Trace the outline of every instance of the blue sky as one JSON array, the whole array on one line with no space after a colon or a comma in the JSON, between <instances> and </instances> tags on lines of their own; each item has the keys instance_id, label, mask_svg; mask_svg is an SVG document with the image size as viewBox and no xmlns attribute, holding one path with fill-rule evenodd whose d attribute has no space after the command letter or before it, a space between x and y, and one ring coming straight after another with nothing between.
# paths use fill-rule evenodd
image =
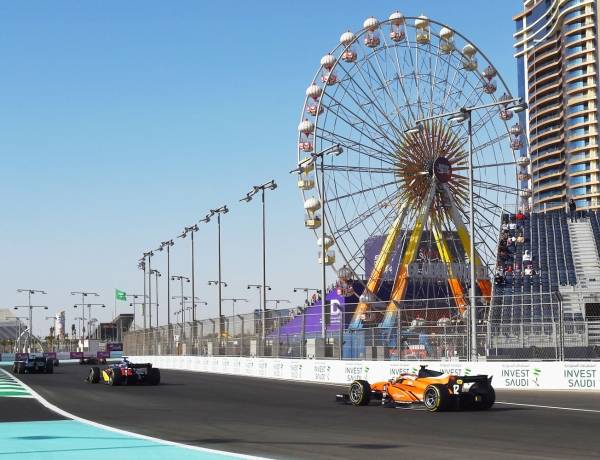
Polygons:
<instances>
[{"instance_id":1,"label":"blue sky","mask_svg":"<svg viewBox=\"0 0 600 460\"><path fill-rule=\"evenodd\" d=\"M112 318L115 287L130 293L143 292L142 273L136 266L143 252L157 248L161 241L177 237L185 226L193 225L211 209L227 203L231 211L222 218L222 279L228 283L223 298L246 298L252 302L237 305L236 312L250 311L258 305L258 294L245 286L261 283L261 200L238 203L253 186L274 178L280 187L267 193L267 284L271 286L270 299L289 299L293 305L301 304L304 296L292 293L294 287L319 287L320 273L314 236L303 227L302 198L289 171L295 167L297 134L306 87L311 83L322 56L337 46L341 34L349 29L356 32L371 14L382 21L397 9L406 16L424 14L461 32L489 57L515 95L517 89L512 16L522 10L522 0L505 0L484 4L478 0L405 2L309 1L299 2L254 1L210 2L199 1L3 2L0 17L0 140L0 201L3 214L0 278L2 282L0 309L27 304L27 295L15 292L19 288L44 290L49 293L35 303L49 306L49 311L35 311L34 332L47 331L51 323L43 318L65 309L68 329L80 312L70 291L96 291L108 308L91 310L93 316L104 322ZM216 218L196 232L196 295L209 303L197 312L200 318L217 316L217 290L206 282L217 277ZM190 276L190 241L177 239L171 253L171 274ZM159 284L160 322L166 323L166 252L154 257L152 265L163 273ZM129 303L119 302L117 312L130 313ZM230 314L231 302L224 303L223 314ZM172 295L179 295L177 283L172 283Z\"/></svg>"}]
</instances>

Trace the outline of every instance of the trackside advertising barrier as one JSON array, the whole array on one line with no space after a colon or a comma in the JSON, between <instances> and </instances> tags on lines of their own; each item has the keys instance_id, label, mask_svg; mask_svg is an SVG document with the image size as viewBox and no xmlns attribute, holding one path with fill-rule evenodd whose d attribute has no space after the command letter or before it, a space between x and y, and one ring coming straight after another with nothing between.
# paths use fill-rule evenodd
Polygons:
<instances>
[{"instance_id":1,"label":"trackside advertising barrier","mask_svg":"<svg viewBox=\"0 0 600 460\"><path fill-rule=\"evenodd\" d=\"M296 380L306 382L324 382L338 384L347 384L359 379L375 382L394 378L403 373L417 373L420 364L425 364L431 369L458 375L471 375L484 374L493 376L492 385L499 389L564 390L600 390L599 364L595 362L421 362L344 361L293 359L179 356L129 356L132 362L150 362L157 368L247 376L274 379Z\"/></svg>"}]
</instances>

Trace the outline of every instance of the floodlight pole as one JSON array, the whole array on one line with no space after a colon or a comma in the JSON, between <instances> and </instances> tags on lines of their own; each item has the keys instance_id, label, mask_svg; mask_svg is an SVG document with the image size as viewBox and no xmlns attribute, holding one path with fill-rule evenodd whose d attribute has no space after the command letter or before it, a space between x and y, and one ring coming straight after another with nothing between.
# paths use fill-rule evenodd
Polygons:
<instances>
[{"instance_id":1,"label":"floodlight pole","mask_svg":"<svg viewBox=\"0 0 600 460\"><path fill-rule=\"evenodd\" d=\"M27 347L31 349L31 344L32 340L31 340L33 328L32 327L32 314L33 308L41 308L48 309L48 306L31 306L31 294L37 293L48 294L44 291L40 290L22 289L17 290L18 293L28 291L28 304L27 308L29 309L29 325L28 338ZM22 308L22 307L16 306L15 309Z\"/></svg>"}]
</instances>

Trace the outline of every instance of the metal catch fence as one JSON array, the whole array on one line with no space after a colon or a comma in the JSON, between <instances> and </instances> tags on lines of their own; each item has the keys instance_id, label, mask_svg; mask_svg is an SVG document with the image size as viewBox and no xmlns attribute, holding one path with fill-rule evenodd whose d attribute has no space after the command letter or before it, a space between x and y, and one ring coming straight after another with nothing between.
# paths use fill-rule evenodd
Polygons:
<instances>
[{"instance_id":1,"label":"metal catch fence","mask_svg":"<svg viewBox=\"0 0 600 460\"><path fill-rule=\"evenodd\" d=\"M578 313L564 311L558 297L546 296L541 303L538 297L526 298L522 295L505 304L505 295L501 299L477 298L475 318L476 324L472 328L470 312L448 298L397 302L398 309L388 309L388 303L370 304L366 310L357 309L357 304L329 305L323 317L320 308L302 307L286 310L266 311L264 328L260 312L169 325L125 332L123 341L125 354L152 355L193 355L259 357L280 357L361 360L600 360L600 321L585 319ZM326 336L322 335L322 319L327 323Z\"/></svg>"}]
</instances>

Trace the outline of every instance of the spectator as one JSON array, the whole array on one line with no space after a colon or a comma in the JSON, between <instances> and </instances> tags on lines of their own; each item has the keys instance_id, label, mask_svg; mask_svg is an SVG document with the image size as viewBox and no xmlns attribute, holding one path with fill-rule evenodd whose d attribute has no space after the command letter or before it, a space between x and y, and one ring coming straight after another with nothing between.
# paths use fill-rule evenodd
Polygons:
<instances>
[{"instance_id":1,"label":"spectator","mask_svg":"<svg viewBox=\"0 0 600 460\"><path fill-rule=\"evenodd\" d=\"M525 215L523 213L519 212L516 216L517 221L525 219Z\"/></svg>"},{"instance_id":2,"label":"spectator","mask_svg":"<svg viewBox=\"0 0 600 460\"><path fill-rule=\"evenodd\" d=\"M508 229L511 230L516 230L517 228L517 223L513 220L512 219L508 226Z\"/></svg>"},{"instance_id":3,"label":"spectator","mask_svg":"<svg viewBox=\"0 0 600 460\"><path fill-rule=\"evenodd\" d=\"M203 353L202 351L203 356L208 356L208 349L206 344L204 344L203 349Z\"/></svg>"},{"instance_id":4,"label":"spectator","mask_svg":"<svg viewBox=\"0 0 600 460\"><path fill-rule=\"evenodd\" d=\"M508 227L508 223L509 222L505 221L502 223L501 230L505 231L508 230L509 226Z\"/></svg>"},{"instance_id":5,"label":"spectator","mask_svg":"<svg viewBox=\"0 0 600 460\"><path fill-rule=\"evenodd\" d=\"M521 232L517 238L516 243L518 244L522 244L526 241L525 240L523 233Z\"/></svg>"},{"instance_id":6,"label":"spectator","mask_svg":"<svg viewBox=\"0 0 600 460\"><path fill-rule=\"evenodd\" d=\"M512 265L509 265L506 270L506 273L513 273L513 270Z\"/></svg>"},{"instance_id":7,"label":"spectator","mask_svg":"<svg viewBox=\"0 0 600 460\"><path fill-rule=\"evenodd\" d=\"M569 201L569 203L570 219L572 224L575 219L575 222L577 222L577 216L576 212L577 208L576 203L575 203L573 198L572 197Z\"/></svg>"},{"instance_id":8,"label":"spectator","mask_svg":"<svg viewBox=\"0 0 600 460\"><path fill-rule=\"evenodd\" d=\"M409 330L414 331L415 329L424 325L424 321L419 313L417 316L412 320L411 325L409 328Z\"/></svg>"},{"instance_id":9,"label":"spectator","mask_svg":"<svg viewBox=\"0 0 600 460\"><path fill-rule=\"evenodd\" d=\"M532 275L533 273L532 267L531 265L527 265L523 273L525 275Z\"/></svg>"},{"instance_id":10,"label":"spectator","mask_svg":"<svg viewBox=\"0 0 600 460\"><path fill-rule=\"evenodd\" d=\"M438 321L438 326L446 328L444 327L446 327L450 326L451 322L449 318L444 314L443 314L441 318Z\"/></svg>"},{"instance_id":11,"label":"spectator","mask_svg":"<svg viewBox=\"0 0 600 460\"><path fill-rule=\"evenodd\" d=\"M521 273L521 269L520 264L516 263L515 265L514 272L515 275L520 275Z\"/></svg>"},{"instance_id":12,"label":"spectator","mask_svg":"<svg viewBox=\"0 0 600 460\"><path fill-rule=\"evenodd\" d=\"M522 258L523 263L532 261L532 256L529 250L525 250L523 255Z\"/></svg>"}]
</instances>

